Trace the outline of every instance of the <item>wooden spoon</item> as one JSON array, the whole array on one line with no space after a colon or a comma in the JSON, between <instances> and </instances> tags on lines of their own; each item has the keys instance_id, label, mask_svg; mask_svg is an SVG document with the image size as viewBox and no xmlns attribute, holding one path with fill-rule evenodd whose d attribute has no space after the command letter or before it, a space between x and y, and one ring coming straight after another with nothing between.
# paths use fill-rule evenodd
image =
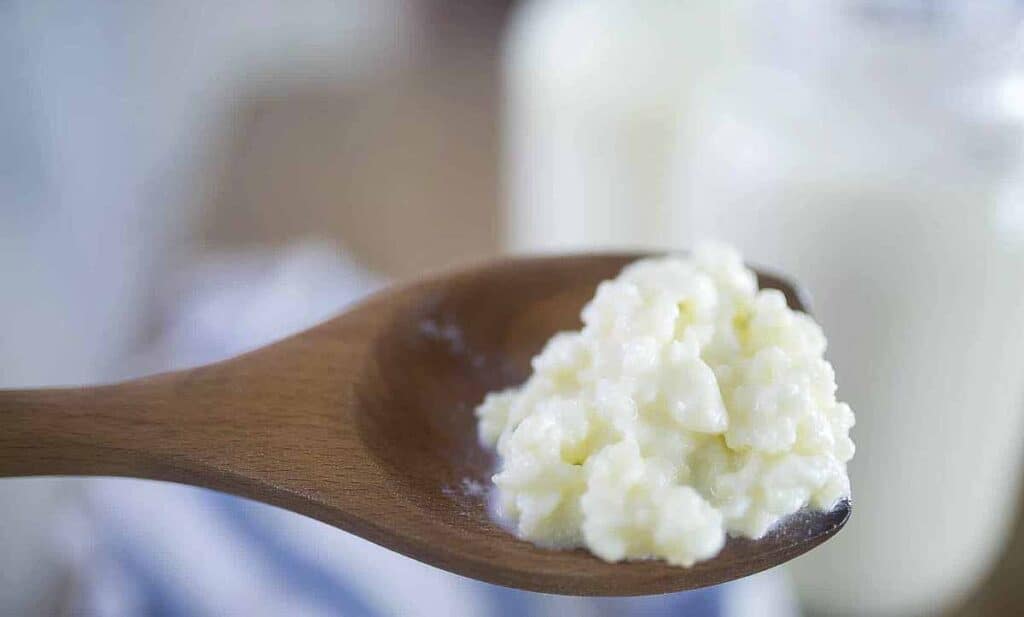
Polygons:
<instances>
[{"instance_id":1,"label":"wooden spoon","mask_svg":"<svg viewBox=\"0 0 1024 617\"><path fill-rule=\"evenodd\" d=\"M502 585L543 592L583 595L634 595L677 591L725 582L769 568L804 553L836 533L850 516L850 504L845 501L829 512L800 512L760 541L730 539L719 556L690 568L673 567L659 561L605 563L583 550L545 550L519 540L490 521L480 486L488 486L495 459L478 445L473 410L487 391L522 382L529 374L529 360L555 331L579 327L579 311L598 285L640 254L527 258L502 261L386 290L330 321L259 350L216 364L99 387L0 391L0 476L43 475L133 476L202 486L269 503L307 515L419 560L459 574ZM803 309L797 289L778 277L761 274L760 285L783 290L792 308Z\"/></svg>"}]
</instances>

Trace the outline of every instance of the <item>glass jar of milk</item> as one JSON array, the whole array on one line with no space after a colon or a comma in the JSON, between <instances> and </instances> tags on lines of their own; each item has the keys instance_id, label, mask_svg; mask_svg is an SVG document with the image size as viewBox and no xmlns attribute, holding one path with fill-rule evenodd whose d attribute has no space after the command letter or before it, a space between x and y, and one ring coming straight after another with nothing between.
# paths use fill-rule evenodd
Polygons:
<instances>
[{"instance_id":1,"label":"glass jar of milk","mask_svg":"<svg viewBox=\"0 0 1024 617\"><path fill-rule=\"evenodd\" d=\"M522 3L514 13L507 34L504 57L503 162L505 210L504 239L506 248L516 252L679 245L677 230L688 228L685 211L673 206L675 168L690 139L681 137L697 129L699 122L690 112L735 61L744 45L744 25L738 14L742 0L532 0Z\"/></svg>"},{"instance_id":2,"label":"glass jar of milk","mask_svg":"<svg viewBox=\"0 0 1024 617\"><path fill-rule=\"evenodd\" d=\"M792 565L801 594L811 607L833 614L933 614L961 598L987 573L1005 537L1020 485L1024 427L1024 169L1021 138L1024 125L1024 74L1012 50L1019 21L1014 3L835 2L773 3L759 64L713 106L693 156L677 170L683 188L676 207L691 210L690 232L734 242L750 260L791 274L811 291L813 311L828 335L841 393L857 413L857 454L850 467L856 514L837 538Z\"/></svg>"}]
</instances>

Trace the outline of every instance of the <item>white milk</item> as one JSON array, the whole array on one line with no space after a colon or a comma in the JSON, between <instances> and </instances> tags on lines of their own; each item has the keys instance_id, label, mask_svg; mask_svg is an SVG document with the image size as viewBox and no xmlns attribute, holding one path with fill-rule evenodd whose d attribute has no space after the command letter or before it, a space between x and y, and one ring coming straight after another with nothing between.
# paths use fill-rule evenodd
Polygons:
<instances>
[{"instance_id":1,"label":"white milk","mask_svg":"<svg viewBox=\"0 0 1024 617\"><path fill-rule=\"evenodd\" d=\"M769 2L755 24L775 34L755 56L780 70L729 93L722 79L742 47L715 33L735 30L739 12L707 2L688 3L612 0L533 0L514 19L507 50L506 135L507 246L514 251L622 247L686 247L694 237L716 236L737 245L750 260L790 273L812 291L814 312L827 333L842 397L856 411L858 454L850 465L855 515L840 536L793 564L802 595L815 610L852 615L934 613L962 596L994 562L1016 500L1024 426L1024 167L1018 157L1024 119L1024 82L999 63L1000 45L1009 41L1010 2L946 4L864 1ZM715 89L725 93L711 105L706 99Z\"/></svg>"},{"instance_id":2,"label":"white milk","mask_svg":"<svg viewBox=\"0 0 1024 617\"><path fill-rule=\"evenodd\" d=\"M795 278L811 291L813 312L829 337L828 356L835 365L840 394L858 414L853 436L859 451L850 466L855 515L838 537L792 564L803 599L816 610L841 614L935 614L970 591L998 555L1018 494L1024 427L1024 223L1024 166L1019 162L1022 108L1013 100L1018 78L985 65L986 59L958 53L957 41L932 40L926 27L910 33L880 25L880 39L850 32L849 48L821 47L818 66L801 66L795 80L774 73L765 81L777 90L761 98L737 95L708 133L693 166L686 170L696 232L734 242L753 263L767 264ZM962 75L941 67L950 57L959 58ZM771 91L751 80L757 93Z\"/></svg>"},{"instance_id":3,"label":"white milk","mask_svg":"<svg viewBox=\"0 0 1024 617\"><path fill-rule=\"evenodd\" d=\"M667 246L680 244L673 230L688 227L680 210L673 208L671 195L680 131L690 130L689 108L700 89L716 81L736 53L738 33L735 0L695 0L683 3L663 0L536 0L525 3L512 18L505 49L504 174L506 199L505 244L511 250L570 250L584 247Z\"/></svg>"},{"instance_id":4,"label":"white milk","mask_svg":"<svg viewBox=\"0 0 1024 617\"><path fill-rule=\"evenodd\" d=\"M814 606L856 614L936 609L972 587L997 555L1016 497L1022 429L1021 396L1024 373L1024 233L1000 227L991 196L940 185L903 194L871 192L857 186L796 184L782 193L732 204L718 212L717 233L742 247L755 262L771 264L797 279L812 292L814 313L830 338L829 356L835 366L841 393L857 413L858 456L849 464L856 512L844 532L825 546L793 564L803 594Z\"/></svg>"}]
</instances>

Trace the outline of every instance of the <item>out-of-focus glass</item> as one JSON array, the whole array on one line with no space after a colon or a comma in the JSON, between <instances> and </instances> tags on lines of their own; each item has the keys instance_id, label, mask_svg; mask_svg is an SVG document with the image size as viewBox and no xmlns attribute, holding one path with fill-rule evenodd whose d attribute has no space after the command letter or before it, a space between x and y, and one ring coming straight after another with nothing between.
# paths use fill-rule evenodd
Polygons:
<instances>
[{"instance_id":1,"label":"out-of-focus glass","mask_svg":"<svg viewBox=\"0 0 1024 617\"><path fill-rule=\"evenodd\" d=\"M509 250L568 250L586 247L663 246L677 242L676 230L687 228L685 212L673 207L673 175L684 144L679 132L697 129L691 110L697 108L696 100L726 73L743 47L744 29L736 26L739 0L691 0L684 2L656 0L530 0L522 4L511 19L505 48L504 169L506 208L505 242Z\"/></svg>"},{"instance_id":2,"label":"out-of-focus glass","mask_svg":"<svg viewBox=\"0 0 1024 617\"><path fill-rule=\"evenodd\" d=\"M832 614L934 614L961 599L988 570L1004 542L1019 485L1024 417L1024 167L1020 142L1024 125L1024 75L1015 52L1020 21L1015 3L855 1L765 3L756 65L709 107L700 146L679 174L687 190L678 207L692 209L691 231L735 242L750 260L780 269L810 288L814 312L827 331L842 396L855 409L857 454L850 467L855 507L853 519L836 539L792 564L801 594L810 607Z\"/></svg>"},{"instance_id":3,"label":"out-of-focus glass","mask_svg":"<svg viewBox=\"0 0 1024 617\"><path fill-rule=\"evenodd\" d=\"M1024 390L1024 74L1019 56L1020 4L1008 1L821 0L702 2L532 0L515 16L506 51L505 149L506 243L513 250L686 246L696 237L717 237L737 244L750 260L792 274L812 292L814 312L827 330L842 395L856 410L858 455L850 464L856 513L843 534L792 565L803 597L811 608L829 614L934 614L963 598L982 578L1003 545L1020 483Z\"/></svg>"}]
</instances>

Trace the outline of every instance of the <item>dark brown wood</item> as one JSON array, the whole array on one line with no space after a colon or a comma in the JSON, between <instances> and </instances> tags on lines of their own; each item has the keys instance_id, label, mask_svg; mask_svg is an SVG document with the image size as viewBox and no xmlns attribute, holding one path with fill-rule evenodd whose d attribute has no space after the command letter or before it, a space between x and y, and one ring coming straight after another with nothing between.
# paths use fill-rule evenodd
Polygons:
<instances>
[{"instance_id":1,"label":"dark brown wood","mask_svg":"<svg viewBox=\"0 0 1024 617\"><path fill-rule=\"evenodd\" d=\"M818 545L840 529L851 513L849 502L827 513L800 512L761 541L730 539L720 556L687 569L652 561L608 564L583 551L545 551L512 536L489 520L483 497L465 487L488 482L495 460L477 444L473 409L487 391L521 382L528 374L529 360L556 330L579 327L578 314L598 284L639 255L514 258L383 291L350 311L308 331L226 362L108 386L43 390L0 391L0 476L43 475L100 475L142 477L202 486L273 504L322 521L419 560L459 574L507 586L545 592L584 595L633 595L679 591L728 581L780 564ZM804 308L796 288L777 276L760 275L761 285L783 290L793 308Z\"/></svg>"}]
</instances>

